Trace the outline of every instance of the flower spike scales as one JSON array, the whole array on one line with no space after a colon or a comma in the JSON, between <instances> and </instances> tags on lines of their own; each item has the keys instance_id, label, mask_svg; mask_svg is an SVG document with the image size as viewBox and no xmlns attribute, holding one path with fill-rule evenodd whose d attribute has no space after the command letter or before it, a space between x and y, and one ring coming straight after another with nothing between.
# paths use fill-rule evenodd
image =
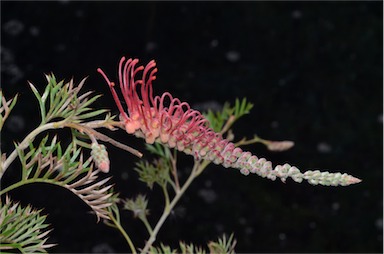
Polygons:
<instances>
[{"instance_id":1,"label":"flower spike scales","mask_svg":"<svg viewBox=\"0 0 384 254\"><path fill-rule=\"evenodd\" d=\"M330 186L344 186L361 182L361 180L348 174L313 171L300 172L297 168L288 164L280 165L273 168L271 162L243 150L221 136L210 128L208 120L198 111L190 108L189 104L173 97L170 93L166 92L159 96L153 96L152 82L156 79L157 68L154 59L145 66L137 66L138 59L126 59L122 57L119 64L119 87L123 98L127 106L127 111L124 110L117 93L115 83L110 81L104 72L99 67L97 70L107 82L120 113L120 119L125 127L126 132L142 138L149 144L158 142L193 156L197 159L203 159L228 167L239 169L242 174L254 173L272 180L279 178L284 182L290 176L296 183L305 180L314 185L320 184Z\"/></svg>"}]
</instances>

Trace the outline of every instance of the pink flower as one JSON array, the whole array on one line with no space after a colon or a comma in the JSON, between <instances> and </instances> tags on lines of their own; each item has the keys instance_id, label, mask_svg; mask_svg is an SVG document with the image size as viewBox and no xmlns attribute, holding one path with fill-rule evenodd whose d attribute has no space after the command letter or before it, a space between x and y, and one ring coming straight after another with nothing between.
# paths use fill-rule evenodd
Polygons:
<instances>
[{"instance_id":1,"label":"pink flower","mask_svg":"<svg viewBox=\"0 0 384 254\"><path fill-rule=\"evenodd\" d=\"M148 143L160 142L187 154L191 154L197 159L205 159L224 166L239 169L242 174L256 173L261 176L274 180L278 177L284 181L289 176L298 183L305 179L314 184L326 182L324 181L312 181L308 174L304 176L298 169L287 164L273 168L271 162L263 158L258 158L249 152L244 152L219 134L214 132L209 126L208 120L198 111L190 108L189 104L173 97L170 93L166 92L159 96L153 96L152 82L156 79L157 68L154 59L145 66L137 66L138 59L126 59L122 57L119 64L119 87L123 98L127 106L127 111L124 110L119 97L115 89L115 83L110 81L100 68L96 69L104 78L109 86L116 104L120 112L120 119L123 123L127 132L143 138ZM359 182L357 178L350 179L340 178L338 174L335 181L326 181L333 185ZM334 176L330 172L326 179L330 179Z\"/></svg>"},{"instance_id":2,"label":"pink flower","mask_svg":"<svg viewBox=\"0 0 384 254\"><path fill-rule=\"evenodd\" d=\"M209 126L207 119L198 111L190 108L189 104L173 97L170 93L166 92L160 96L153 97L152 81L156 79L155 73L157 69L153 60L147 64L145 68L142 66L136 66L138 59L132 59L127 60L123 57L120 62L119 67L119 84L122 96L127 106L127 113L123 108L118 95L115 89L115 83L110 81L102 70L98 69L108 83L115 101L120 112L120 120L124 122L125 130L130 134L145 138L146 142L151 144L157 141L168 145L172 148L175 147L179 150L187 153L198 152L205 156L208 150L206 146L214 141L216 143L223 143L227 144L228 142L222 139L220 134L215 133ZM136 79L141 70L141 79Z\"/></svg>"}]
</instances>

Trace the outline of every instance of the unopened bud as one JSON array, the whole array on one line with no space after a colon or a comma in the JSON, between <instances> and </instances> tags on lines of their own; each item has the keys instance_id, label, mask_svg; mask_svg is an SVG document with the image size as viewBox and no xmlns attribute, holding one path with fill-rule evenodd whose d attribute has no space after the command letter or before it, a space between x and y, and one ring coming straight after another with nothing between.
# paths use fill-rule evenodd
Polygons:
<instances>
[{"instance_id":1,"label":"unopened bud","mask_svg":"<svg viewBox=\"0 0 384 254\"><path fill-rule=\"evenodd\" d=\"M267 146L268 150L273 151L284 151L289 149L294 146L294 142L292 141L272 141L267 144Z\"/></svg>"},{"instance_id":2,"label":"unopened bud","mask_svg":"<svg viewBox=\"0 0 384 254\"><path fill-rule=\"evenodd\" d=\"M107 173L109 172L110 164L108 153L105 146L101 144L96 143L92 143L91 148L92 149L91 154L92 158L95 163L96 167L101 171L105 173Z\"/></svg>"}]
</instances>

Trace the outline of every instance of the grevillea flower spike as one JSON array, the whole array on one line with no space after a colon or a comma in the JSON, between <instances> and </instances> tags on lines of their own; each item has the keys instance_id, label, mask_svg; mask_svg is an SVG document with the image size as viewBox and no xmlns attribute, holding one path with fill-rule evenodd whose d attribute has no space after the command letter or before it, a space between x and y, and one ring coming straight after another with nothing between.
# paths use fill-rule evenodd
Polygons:
<instances>
[{"instance_id":1,"label":"grevillea flower spike","mask_svg":"<svg viewBox=\"0 0 384 254\"><path fill-rule=\"evenodd\" d=\"M194 156L198 160L203 159L228 167L239 169L242 174L254 173L272 180L279 178L284 182L289 176L295 181L300 183L304 179L314 185L318 184L335 186L339 185L343 186L361 182L361 180L347 174L312 171L301 172L295 167L288 164L278 165L273 169L271 162L243 150L222 137L220 133L215 133L209 126L208 120L198 111L190 108L189 104L173 97L170 93L166 92L159 96L153 96L152 82L156 79L157 68L154 59L145 66L137 66L138 59L126 60L124 56L119 62L119 87L123 98L127 106L127 111L124 110L116 91L115 83L110 81L104 72L99 67L98 72L102 75L108 84L120 113L120 119L128 133L145 139L148 144L159 142L170 147Z\"/></svg>"}]
</instances>

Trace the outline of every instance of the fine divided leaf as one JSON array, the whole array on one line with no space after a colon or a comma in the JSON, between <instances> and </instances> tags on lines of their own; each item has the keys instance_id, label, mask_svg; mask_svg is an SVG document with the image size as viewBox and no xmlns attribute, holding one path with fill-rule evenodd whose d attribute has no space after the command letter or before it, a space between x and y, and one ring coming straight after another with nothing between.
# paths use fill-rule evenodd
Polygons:
<instances>
[{"instance_id":1,"label":"fine divided leaf","mask_svg":"<svg viewBox=\"0 0 384 254\"><path fill-rule=\"evenodd\" d=\"M110 178L103 179L98 176L99 170L94 170L91 158L84 161L82 147L77 147L74 143L70 143L67 148L63 149L60 143L58 143L55 135L49 143L49 136L48 135L36 146L31 142L28 149L23 150L16 147L22 168L22 177L21 181L14 184L24 184L38 182L45 182L63 187L71 191L88 205L95 213L98 219L103 218L108 220L108 211L106 208L112 205L111 197L114 194L109 191L113 185L105 185Z\"/></svg>"},{"instance_id":2,"label":"fine divided leaf","mask_svg":"<svg viewBox=\"0 0 384 254\"><path fill-rule=\"evenodd\" d=\"M41 210L35 210L30 206L24 207L17 203L11 202L7 196L4 204L1 200L0 203L0 251L18 251L22 253L47 253L47 249L54 246L56 244L46 244L50 230L46 229L49 225L45 223L46 217L45 215L41 215Z\"/></svg>"}]
</instances>

